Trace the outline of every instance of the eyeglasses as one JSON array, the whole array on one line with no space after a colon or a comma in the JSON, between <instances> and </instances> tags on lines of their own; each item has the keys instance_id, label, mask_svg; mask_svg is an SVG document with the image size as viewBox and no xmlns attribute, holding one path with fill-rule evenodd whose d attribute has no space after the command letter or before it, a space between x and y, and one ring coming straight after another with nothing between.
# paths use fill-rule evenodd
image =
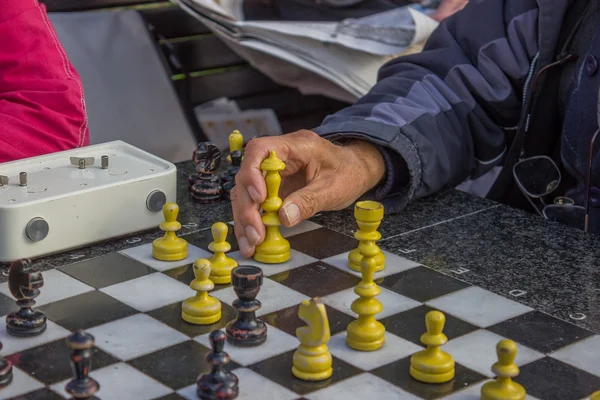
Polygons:
<instances>
[{"instance_id":1,"label":"eyeglasses","mask_svg":"<svg viewBox=\"0 0 600 400\"><path fill-rule=\"evenodd\" d=\"M513 175L518 186L521 191L539 215L549 220L558 222L584 230L587 234L589 227L589 214L593 156L596 138L600 132L599 128L593 136L590 142L590 149L588 165L588 177L586 185L586 197L585 206L576 205L572 199L564 196L556 196L550 201L551 196L559 186L562 178L560 170L554 161L546 156L535 156L517 162L513 168Z\"/></svg>"}]
</instances>

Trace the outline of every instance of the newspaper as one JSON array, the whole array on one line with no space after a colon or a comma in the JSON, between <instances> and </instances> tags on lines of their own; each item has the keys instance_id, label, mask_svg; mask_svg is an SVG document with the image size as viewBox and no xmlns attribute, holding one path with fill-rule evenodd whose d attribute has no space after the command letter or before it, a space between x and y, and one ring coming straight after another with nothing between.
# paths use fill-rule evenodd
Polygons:
<instances>
[{"instance_id":1,"label":"newspaper","mask_svg":"<svg viewBox=\"0 0 600 400\"><path fill-rule=\"evenodd\" d=\"M188 13L198 19L228 44L231 49L263 73L280 84L296 88L305 94L319 94L345 101L352 102L365 94L376 83L378 70L386 62L393 58L411 51L418 51L419 45L423 43L437 26L437 22L412 6L401 7L362 18L333 22L245 21L243 17L241 0L179 0L170 0Z\"/></svg>"}]
</instances>

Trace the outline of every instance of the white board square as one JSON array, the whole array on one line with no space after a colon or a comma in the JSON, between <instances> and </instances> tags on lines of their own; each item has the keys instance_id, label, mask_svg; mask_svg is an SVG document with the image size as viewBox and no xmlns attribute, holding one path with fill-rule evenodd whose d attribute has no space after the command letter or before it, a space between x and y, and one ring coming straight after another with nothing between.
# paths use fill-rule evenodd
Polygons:
<instances>
[{"instance_id":1,"label":"white board square","mask_svg":"<svg viewBox=\"0 0 600 400\"><path fill-rule=\"evenodd\" d=\"M239 265L247 265L256 266L262 269L265 277L277 274L278 273L291 270L317 261L317 259L293 249L291 249L291 255L290 260L284 263L274 264L266 264L255 261L252 257L246 258L241 255L240 251L232 252L229 256L238 262Z\"/></svg>"},{"instance_id":2,"label":"white board square","mask_svg":"<svg viewBox=\"0 0 600 400\"><path fill-rule=\"evenodd\" d=\"M494 376L491 370L492 365L497 361L496 347L499 341L505 338L486 330L480 329L452 340L442 347L442 349L452 355L456 362L472 370L490 378ZM545 355L520 344L517 344L518 348L515 362L519 367L545 357Z\"/></svg>"},{"instance_id":3,"label":"white board square","mask_svg":"<svg viewBox=\"0 0 600 400\"><path fill-rule=\"evenodd\" d=\"M13 365L13 381L7 386L0 391L0 399L10 399L19 397L42 388L45 386L42 383L33 378L18 368Z\"/></svg>"},{"instance_id":4,"label":"white board square","mask_svg":"<svg viewBox=\"0 0 600 400\"><path fill-rule=\"evenodd\" d=\"M478 287L472 286L432 300L426 303L427 305L483 328L490 326L525 313L532 311L532 308L513 301L491 292Z\"/></svg>"},{"instance_id":5,"label":"white board square","mask_svg":"<svg viewBox=\"0 0 600 400\"><path fill-rule=\"evenodd\" d=\"M124 318L91 328L87 332L95 337L95 342L97 347L115 356L124 361L127 361L183 342L189 339L186 335L144 314L137 314Z\"/></svg>"},{"instance_id":6,"label":"white board square","mask_svg":"<svg viewBox=\"0 0 600 400\"><path fill-rule=\"evenodd\" d=\"M188 254L185 259L177 261L163 261L155 259L152 255L152 243L147 244L120 251L119 253L141 262L158 271L163 271L194 263L197 260L201 258L212 258L212 253L197 247L189 243L188 244Z\"/></svg>"},{"instance_id":7,"label":"white board square","mask_svg":"<svg viewBox=\"0 0 600 400\"><path fill-rule=\"evenodd\" d=\"M338 400L361 399L386 400L418 400L419 398L380 378L368 373L364 373L339 382L324 389L312 393L307 397L311 400Z\"/></svg>"},{"instance_id":8,"label":"white board square","mask_svg":"<svg viewBox=\"0 0 600 400\"><path fill-rule=\"evenodd\" d=\"M298 347L300 343L296 337L292 336L287 333L267 324L267 341L258 347L245 347L227 346L227 352L233 361L243 366L248 366L294 349ZM211 348L209 339L210 333L195 338L194 340L208 348Z\"/></svg>"},{"instance_id":9,"label":"white board square","mask_svg":"<svg viewBox=\"0 0 600 400\"><path fill-rule=\"evenodd\" d=\"M598 358L598 351L600 348L600 335L596 335L565 347L551 354L551 357L573 366L587 372L600 377L600 361Z\"/></svg>"},{"instance_id":10,"label":"white board square","mask_svg":"<svg viewBox=\"0 0 600 400\"><path fill-rule=\"evenodd\" d=\"M403 312L421 305L421 303L403 296L380 286L381 292L376 298L383 304L383 311L375 316L379 320L380 320L388 316ZM351 316L358 317L358 315L353 311L351 309L352 302L358 299L358 295L354 292L354 288L349 288L324 297L321 300L328 305Z\"/></svg>"},{"instance_id":11,"label":"white board square","mask_svg":"<svg viewBox=\"0 0 600 400\"><path fill-rule=\"evenodd\" d=\"M100 289L103 292L128 305L140 311L145 312L153 310L183 300L188 297L195 295L195 292L187 285L161 273L155 273L110 286Z\"/></svg>"},{"instance_id":12,"label":"white board square","mask_svg":"<svg viewBox=\"0 0 600 400\"><path fill-rule=\"evenodd\" d=\"M375 280L383 277L388 276L420 266L420 264L400 256L384 251L383 252L386 258L384 269L375 273L374 278ZM362 272L353 270L348 267L348 256L350 252L347 252L324 259L323 261L342 270L358 277L362 276Z\"/></svg>"},{"instance_id":13,"label":"white board square","mask_svg":"<svg viewBox=\"0 0 600 400\"><path fill-rule=\"evenodd\" d=\"M6 318L0 318L0 341L3 345L1 353L3 355L10 355L24 350L33 348L68 336L70 332L50 320L47 320L47 326L45 332L37 336L29 337L14 337L9 335L6 330Z\"/></svg>"}]
</instances>

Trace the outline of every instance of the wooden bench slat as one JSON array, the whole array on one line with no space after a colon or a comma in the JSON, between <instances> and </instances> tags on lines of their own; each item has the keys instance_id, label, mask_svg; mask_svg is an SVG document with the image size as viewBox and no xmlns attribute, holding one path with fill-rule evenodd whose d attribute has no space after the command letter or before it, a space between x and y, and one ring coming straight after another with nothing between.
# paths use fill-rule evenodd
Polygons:
<instances>
[{"instance_id":1,"label":"wooden bench slat","mask_svg":"<svg viewBox=\"0 0 600 400\"><path fill-rule=\"evenodd\" d=\"M227 46L223 41L216 36L212 35L173 43L175 55L188 71L200 71L208 69L228 67L242 64L246 64L246 61L231 50Z\"/></svg>"},{"instance_id":2,"label":"wooden bench slat","mask_svg":"<svg viewBox=\"0 0 600 400\"><path fill-rule=\"evenodd\" d=\"M147 22L151 23L155 27L157 32L168 39L212 33L206 26L183 10L175 5L164 7L141 9L140 12Z\"/></svg>"},{"instance_id":3,"label":"wooden bench slat","mask_svg":"<svg viewBox=\"0 0 600 400\"><path fill-rule=\"evenodd\" d=\"M54 12L77 11L89 10L113 7L120 7L162 2L165 0L39 0L45 4L48 12ZM16 2L20 0L12 0Z\"/></svg>"},{"instance_id":4,"label":"wooden bench slat","mask_svg":"<svg viewBox=\"0 0 600 400\"><path fill-rule=\"evenodd\" d=\"M217 98L224 97L232 99L251 95L276 91L281 87L276 83L250 66L243 68L224 72L189 78L187 90L192 104L197 105ZM175 84L179 86L186 84L186 80L178 80Z\"/></svg>"}]
</instances>

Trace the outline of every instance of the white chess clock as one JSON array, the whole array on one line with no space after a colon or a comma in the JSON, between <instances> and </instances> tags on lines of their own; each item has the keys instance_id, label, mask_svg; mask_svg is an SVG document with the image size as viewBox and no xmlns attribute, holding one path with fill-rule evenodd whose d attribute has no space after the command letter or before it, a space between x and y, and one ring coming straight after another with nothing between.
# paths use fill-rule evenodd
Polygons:
<instances>
[{"instance_id":1,"label":"white chess clock","mask_svg":"<svg viewBox=\"0 0 600 400\"><path fill-rule=\"evenodd\" d=\"M177 173L175 165L121 141L107 143L13 162L0 164L0 262L10 262L22 258L33 258L68 250L157 227L163 221L162 208L166 202L176 201Z\"/></svg>"}]
</instances>

